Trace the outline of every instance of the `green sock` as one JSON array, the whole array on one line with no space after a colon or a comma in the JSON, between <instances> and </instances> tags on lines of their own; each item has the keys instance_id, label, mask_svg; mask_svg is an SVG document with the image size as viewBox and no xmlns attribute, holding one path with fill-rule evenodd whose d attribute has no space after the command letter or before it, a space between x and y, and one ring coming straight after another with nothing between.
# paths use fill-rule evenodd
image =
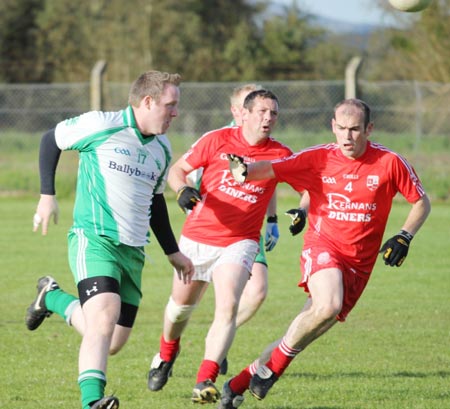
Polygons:
<instances>
[{"instance_id":1,"label":"green sock","mask_svg":"<svg viewBox=\"0 0 450 409\"><path fill-rule=\"evenodd\" d=\"M45 300L46 308L50 311L56 313L65 319L69 323L70 319L73 309L79 301L76 297L63 291L62 289L56 289L46 293Z\"/></svg>"},{"instance_id":2,"label":"green sock","mask_svg":"<svg viewBox=\"0 0 450 409\"><path fill-rule=\"evenodd\" d=\"M86 370L79 375L78 380L79 388L80 386L82 409L89 409L91 403L95 402L104 397L104 391L106 384L106 376L103 371L97 370Z\"/></svg>"}]
</instances>

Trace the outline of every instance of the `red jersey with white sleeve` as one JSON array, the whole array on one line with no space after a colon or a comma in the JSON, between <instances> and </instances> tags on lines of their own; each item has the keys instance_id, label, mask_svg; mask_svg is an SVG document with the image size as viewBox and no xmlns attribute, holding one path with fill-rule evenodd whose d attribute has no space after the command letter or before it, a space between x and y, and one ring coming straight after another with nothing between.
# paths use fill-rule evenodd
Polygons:
<instances>
[{"instance_id":1,"label":"red jersey with white sleeve","mask_svg":"<svg viewBox=\"0 0 450 409\"><path fill-rule=\"evenodd\" d=\"M241 240L251 239L259 243L260 233L267 207L276 187L277 181L273 179L240 183L236 182L230 172L227 154L232 153L243 157L245 163L283 158L292 154L291 149L270 137L256 145L249 145L242 134L241 127L234 127L223 128L206 133L192 145L188 152L184 155L184 159L195 169L203 166L203 174L200 186L202 201L197 204L187 218L182 229L182 235L190 239L201 243L215 246L224 247Z\"/></svg>"},{"instance_id":2,"label":"red jersey with white sleeve","mask_svg":"<svg viewBox=\"0 0 450 409\"><path fill-rule=\"evenodd\" d=\"M425 193L421 183L413 168L403 157L379 144L368 141L367 149L363 155L356 159L347 158L341 152L337 144L320 145L303 150L285 159L271 162L278 182L287 182L296 190L306 189L310 196L310 209L308 213L308 229L304 237L305 248L320 244L327 244L339 254L343 255L358 270L367 273L371 272L376 260L394 197L399 191L409 203L416 203Z\"/></svg>"}]
</instances>

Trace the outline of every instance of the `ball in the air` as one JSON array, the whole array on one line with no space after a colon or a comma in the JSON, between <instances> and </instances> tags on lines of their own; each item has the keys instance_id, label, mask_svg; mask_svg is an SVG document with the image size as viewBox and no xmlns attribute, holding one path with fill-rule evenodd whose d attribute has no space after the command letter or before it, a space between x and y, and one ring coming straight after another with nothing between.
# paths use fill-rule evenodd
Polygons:
<instances>
[{"instance_id":1,"label":"ball in the air","mask_svg":"<svg viewBox=\"0 0 450 409\"><path fill-rule=\"evenodd\" d=\"M429 6L432 1L433 0L388 0L391 5L391 6L398 10L406 12L418 12L423 10Z\"/></svg>"}]
</instances>

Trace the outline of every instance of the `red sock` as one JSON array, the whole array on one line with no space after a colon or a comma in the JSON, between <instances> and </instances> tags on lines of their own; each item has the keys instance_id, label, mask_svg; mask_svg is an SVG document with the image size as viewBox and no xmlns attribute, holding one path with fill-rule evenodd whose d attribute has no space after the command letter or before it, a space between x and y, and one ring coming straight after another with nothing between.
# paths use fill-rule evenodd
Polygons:
<instances>
[{"instance_id":1,"label":"red sock","mask_svg":"<svg viewBox=\"0 0 450 409\"><path fill-rule=\"evenodd\" d=\"M172 361L176 357L178 350L179 352L180 337L174 340L170 341L166 341L163 336L164 335L161 335L160 342L160 355L161 359L167 362Z\"/></svg>"},{"instance_id":2,"label":"red sock","mask_svg":"<svg viewBox=\"0 0 450 409\"><path fill-rule=\"evenodd\" d=\"M229 385L231 389L233 392L241 395L248 389L252 375L250 372L250 366L244 369L237 375L231 379Z\"/></svg>"},{"instance_id":3,"label":"red sock","mask_svg":"<svg viewBox=\"0 0 450 409\"><path fill-rule=\"evenodd\" d=\"M203 360L200 366L199 370L197 374L197 383L199 383L209 379L213 382L215 382L219 373L220 366L217 362L209 360Z\"/></svg>"},{"instance_id":4,"label":"red sock","mask_svg":"<svg viewBox=\"0 0 450 409\"><path fill-rule=\"evenodd\" d=\"M291 362L301 350L288 347L283 339L281 343L273 350L270 359L265 365L270 369L279 377L280 377Z\"/></svg>"}]
</instances>

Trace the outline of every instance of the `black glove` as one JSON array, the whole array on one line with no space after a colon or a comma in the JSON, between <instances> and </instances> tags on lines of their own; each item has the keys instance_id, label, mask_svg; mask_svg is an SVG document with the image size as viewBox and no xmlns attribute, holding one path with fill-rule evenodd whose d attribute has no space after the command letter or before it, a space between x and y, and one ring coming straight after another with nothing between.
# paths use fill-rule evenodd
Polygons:
<instances>
[{"instance_id":1,"label":"black glove","mask_svg":"<svg viewBox=\"0 0 450 409\"><path fill-rule=\"evenodd\" d=\"M300 233L304 228L306 224L306 217L307 217L305 209L301 208L296 208L298 209L291 209L285 212L285 216L286 215L290 216L292 220L289 229L292 235L294 236Z\"/></svg>"},{"instance_id":2,"label":"black glove","mask_svg":"<svg viewBox=\"0 0 450 409\"><path fill-rule=\"evenodd\" d=\"M248 174L247 167L242 157L232 154L227 154L228 159L229 161L229 165L230 171L235 180L240 183L244 183Z\"/></svg>"},{"instance_id":3,"label":"black glove","mask_svg":"<svg viewBox=\"0 0 450 409\"><path fill-rule=\"evenodd\" d=\"M189 186L185 185L178 190L176 199L180 207L185 214L188 210L191 211L194 207L202 198L198 190Z\"/></svg>"},{"instance_id":4,"label":"black glove","mask_svg":"<svg viewBox=\"0 0 450 409\"><path fill-rule=\"evenodd\" d=\"M405 259L408 253L410 243L414 236L408 232L402 229L399 233L388 240L384 243L379 252L379 253L383 253L383 259L386 265L396 266L400 267Z\"/></svg>"}]
</instances>

